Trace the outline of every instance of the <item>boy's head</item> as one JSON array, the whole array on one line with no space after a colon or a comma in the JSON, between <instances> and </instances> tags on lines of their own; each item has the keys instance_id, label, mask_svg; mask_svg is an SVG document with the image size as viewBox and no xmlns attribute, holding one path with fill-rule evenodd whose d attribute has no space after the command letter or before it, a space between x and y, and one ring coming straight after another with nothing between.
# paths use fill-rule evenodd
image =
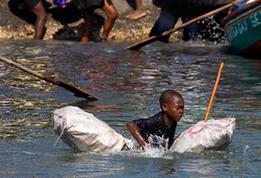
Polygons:
<instances>
[{"instance_id":1,"label":"boy's head","mask_svg":"<svg viewBox=\"0 0 261 178\"><path fill-rule=\"evenodd\" d=\"M184 100L180 93L177 92L173 90L165 90L161 95L159 100L160 102L160 106L162 111L166 114L168 118L177 122L180 120L183 115L184 111Z\"/></svg>"}]
</instances>

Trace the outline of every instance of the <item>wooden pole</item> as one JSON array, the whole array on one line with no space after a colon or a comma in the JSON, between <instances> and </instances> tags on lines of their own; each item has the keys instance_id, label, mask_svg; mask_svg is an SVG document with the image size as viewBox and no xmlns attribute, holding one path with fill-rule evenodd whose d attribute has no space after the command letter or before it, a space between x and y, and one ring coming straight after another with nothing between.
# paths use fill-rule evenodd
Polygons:
<instances>
[{"instance_id":1,"label":"wooden pole","mask_svg":"<svg viewBox=\"0 0 261 178\"><path fill-rule=\"evenodd\" d=\"M43 74L32 70L18 63L4 57L0 57L0 61L4 62L5 63L13 66L28 73L37 77L41 79L59 86L62 87L67 90L71 92L75 93L75 96L82 97L93 100L98 100L98 97L94 96L95 95L90 94L90 92L85 89L79 88L81 87L75 86L73 85L60 80L46 74Z\"/></svg>"},{"instance_id":2,"label":"wooden pole","mask_svg":"<svg viewBox=\"0 0 261 178\"><path fill-rule=\"evenodd\" d=\"M177 31L193 24L210 16L216 15L217 13L221 12L230 8L236 4L240 2L243 2L247 0L237 0L233 2L223 6L214 10L199 16L191 20L184 23L177 27L175 27L161 34L162 35L148 37L148 38L136 43L129 46L125 49L136 50L137 50L144 46L153 42L161 38L161 37L169 35Z\"/></svg>"},{"instance_id":3,"label":"wooden pole","mask_svg":"<svg viewBox=\"0 0 261 178\"><path fill-rule=\"evenodd\" d=\"M215 95L218 85L221 75L223 67L224 67L224 64L223 61L220 65L217 77L215 83L212 93L208 106L204 121L207 122L208 118L208 116L210 112L211 107L214 100Z\"/></svg>"}]
</instances>

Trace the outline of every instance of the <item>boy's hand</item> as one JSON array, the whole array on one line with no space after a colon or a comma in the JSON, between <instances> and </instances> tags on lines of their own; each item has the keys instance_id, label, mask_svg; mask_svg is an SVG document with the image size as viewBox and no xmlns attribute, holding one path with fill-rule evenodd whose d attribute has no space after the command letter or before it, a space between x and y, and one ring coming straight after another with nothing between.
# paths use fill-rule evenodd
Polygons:
<instances>
[{"instance_id":1,"label":"boy's hand","mask_svg":"<svg viewBox=\"0 0 261 178\"><path fill-rule=\"evenodd\" d=\"M146 142L144 138L140 132L138 127L135 123L131 122L130 121L127 125L128 128L133 137L135 138L142 148L144 148L146 144Z\"/></svg>"}]
</instances>

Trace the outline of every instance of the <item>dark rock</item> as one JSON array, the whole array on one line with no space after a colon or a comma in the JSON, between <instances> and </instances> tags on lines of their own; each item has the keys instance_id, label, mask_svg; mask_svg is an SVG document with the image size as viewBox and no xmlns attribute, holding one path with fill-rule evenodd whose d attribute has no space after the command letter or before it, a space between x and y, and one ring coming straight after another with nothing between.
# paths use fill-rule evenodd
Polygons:
<instances>
[{"instance_id":1,"label":"dark rock","mask_svg":"<svg viewBox=\"0 0 261 178\"><path fill-rule=\"evenodd\" d=\"M60 40L65 40L80 41L81 35L82 35L83 23L82 23L77 26L70 27L67 25L65 25L61 28L53 35L53 39ZM100 15L96 14L94 23L92 29L90 39L92 41L98 42L101 41L100 34L101 29L104 22L104 18Z\"/></svg>"}]
</instances>

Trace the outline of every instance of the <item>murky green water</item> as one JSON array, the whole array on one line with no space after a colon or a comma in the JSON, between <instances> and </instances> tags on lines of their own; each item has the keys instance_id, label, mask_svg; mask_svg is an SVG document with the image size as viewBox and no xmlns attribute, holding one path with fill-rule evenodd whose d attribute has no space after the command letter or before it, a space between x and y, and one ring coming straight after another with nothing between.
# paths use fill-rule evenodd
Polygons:
<instances>
[{"instance_id":1,"label":"murky green water","mask_svg":"<svg viewBox=\"0 0 261 178\"><path fill-rule=\"evenodd\" d=\"M17 69L0 62L0 177L232 177L261 177L261 144L260 140L261 136L261 88L260 61L248 59L223 53L222 47L199 44L172 44L164 45L159 42L144 48L139 52L121 50L128 44L120 43L100 43L84 45L78 43L47 41L43 42L29 41L11 41L1 40L0 45L0 55L13 59L35 70L48 73L66 81L71 81L89 89L101 99L95 102L90 102L82 98L78 98L64 89L42 81ZM186 114L177 129L178 133L204 118L207 106L219 65L221 61L225 61L225 65L217 94L211 111L210 118L237 117L237 128L231 144L223 151L211 151L200 154L164 155L158 152L142 153L126 153L104 156L91 153L76 153L61 141L53 148L56 138L53 132L51 119L53 110L68 105L75 105L93 113L126 137L130 137L125 125L130 120L155 114L159 110L158 97L163 90L171 88L179 91L184 95Z\"/></svg>"}]
</instances>

